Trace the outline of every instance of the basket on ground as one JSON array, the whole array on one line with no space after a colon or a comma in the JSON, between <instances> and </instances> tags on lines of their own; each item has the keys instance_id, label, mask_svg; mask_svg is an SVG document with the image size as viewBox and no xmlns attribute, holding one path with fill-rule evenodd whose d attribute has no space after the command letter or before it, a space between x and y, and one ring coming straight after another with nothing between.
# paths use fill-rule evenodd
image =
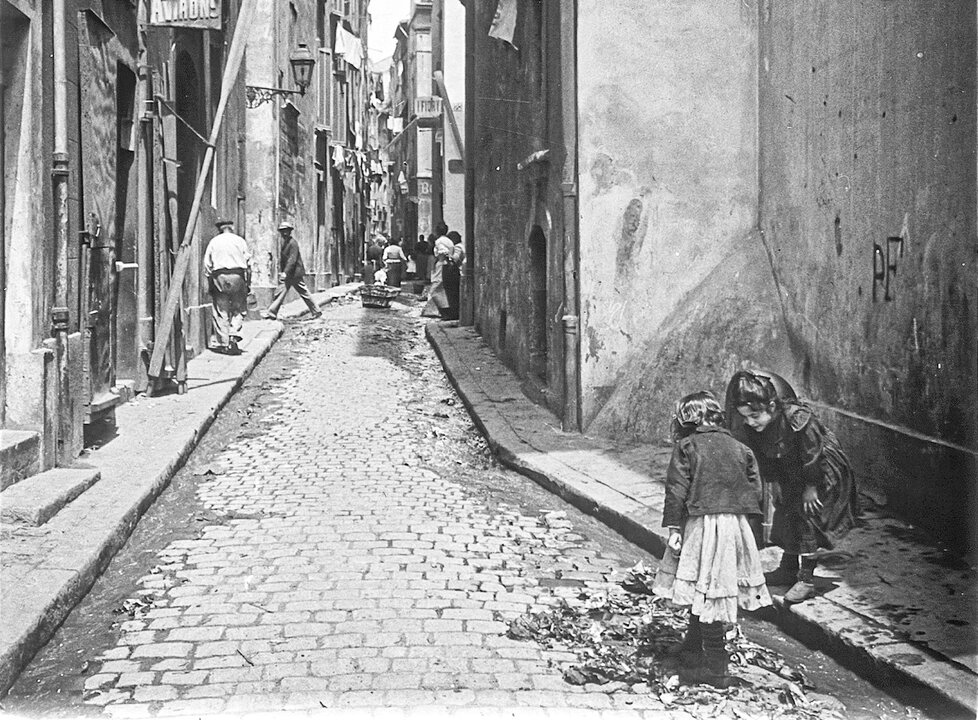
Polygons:
<instances>
[{"instance_id":1,"label":"basket on ground","mask_svg":"<svg viewBox=\"0 0 978 720\"><path fill-rule=\"evenodd\" d=\"M360 288L362 307L385 308L389 308L393 299L398 296L400 292L400 288L383 285L374 284L370 285L365 285Z\"/></svg>"}]
</instances>

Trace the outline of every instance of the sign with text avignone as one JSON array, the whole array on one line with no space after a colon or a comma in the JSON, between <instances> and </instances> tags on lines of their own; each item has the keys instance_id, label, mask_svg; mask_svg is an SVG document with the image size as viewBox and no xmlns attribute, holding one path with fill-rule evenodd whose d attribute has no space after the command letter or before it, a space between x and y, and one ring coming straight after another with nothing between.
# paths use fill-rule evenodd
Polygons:
<instances>
[{"instance_id":1,"label":"sign with text avignone","mask_svg":"<svg viewBox=\"0 0 978 720\"><path fill-rule=\"evenodd\" d=\"M221 0L150 0L149 25L167 27L189 27L205 29L221 29Z\"/></svg>"}]
</instances>

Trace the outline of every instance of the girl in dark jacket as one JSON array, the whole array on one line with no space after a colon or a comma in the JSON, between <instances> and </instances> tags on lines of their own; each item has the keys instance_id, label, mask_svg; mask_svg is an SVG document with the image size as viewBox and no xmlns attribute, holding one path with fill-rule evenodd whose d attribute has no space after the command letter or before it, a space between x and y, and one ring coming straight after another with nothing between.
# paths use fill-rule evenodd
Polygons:
<instances>
[{"instance_id":1,"label":"girl in dark jacket","mask_svg":"<svg viewBox=\"0 0 978 720\"><path fill-rule=\"evenodd\" d=\"M797 400L781 398L768 376L739 370L731 379L727 394L745 426L743 434L746 443L758 456L763 481L774 484L774 513L771 541L784 550L779 568L766 576L767 584L791 586L785 595L785 601L791 603L801 602L815 596L814 577L818 552L833 549L853 526L858 512L856 485L851 465L834 433L823 425L809 406Z\"/></svg>"},{"instance_id":2,"label":"girl in dark jacket","mask_svg":"<svg viewBox=\"0 0 978 720\"><path fill-rule=\"evenodd\" d=\"M690 606L690 624L680 652L680 661L692 680L726 688L730 684L723 623L737 623L738 608L752 611L771 603L748 515L760 514L760 479L754 454L723 427L723 412L714 394L705 391L688 395L677 403L673 427L675 443L666 481L663 526L669 529L668 547L653 584L653 592L681 606Z\"/></svg>"}]
</instances>

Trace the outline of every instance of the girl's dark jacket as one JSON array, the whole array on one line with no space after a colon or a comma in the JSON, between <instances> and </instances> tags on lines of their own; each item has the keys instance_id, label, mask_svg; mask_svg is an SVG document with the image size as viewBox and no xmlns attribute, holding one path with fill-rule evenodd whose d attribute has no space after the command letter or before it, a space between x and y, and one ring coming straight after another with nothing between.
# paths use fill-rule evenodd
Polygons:
<instances>
[{"instance_id":1,"label":"girl's dark jacket","mask_svg":"<svg viewBox=\"0 0 978 720\"><path fill-rule=\"evenodd\" d=\"M749 515L761 513L761 485L757 461L752 451L736 439L724 428L706 425L676 443L667 473L663 527L682 527L689 516L726 513Z\"/></svg>"},{"instance_id":2,"label":"girl's dark jacket","mask_svg":"<svg viewBox=\"0 0 978 720\"><path fill-rule=\"evenodd\" d=\"M780 527L787 523L806 523L801 505L804 488L814 487L822 504L820 512L809 520L813 523L819 547L831 549L854 525L859 511L856 481L850 463L836 435L822 423L809 405L795 400L785 400L772 422L760 434L744 427L744 440L757 456L764 481L777 484L779 498L777 502L772 540L784 547L789 535ZM813 548L801 548L802 552L811 552Z\"/></svg>"}]
</instances>

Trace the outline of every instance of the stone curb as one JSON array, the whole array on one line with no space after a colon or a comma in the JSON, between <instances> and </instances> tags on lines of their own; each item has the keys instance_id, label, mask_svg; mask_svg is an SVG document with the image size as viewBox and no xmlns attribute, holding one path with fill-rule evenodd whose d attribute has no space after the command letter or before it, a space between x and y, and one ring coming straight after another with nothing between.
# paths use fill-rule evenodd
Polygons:
<instances>
[{"instance_id":1,"label":"stone curb","mask_svg":"<svg viewBox=\"0 0 978 720\"><path fill-rule=\"evenodd\" d=\"M776 623L785 632L825 652L843 664L880 685L893 695L933 706L943 718L950 712L960 717L975 717L978 706L978 688L973 674L949 660L907 643L884 627L830 601L789 605L774 593ZM661 558L667 538L653 530L661 524L661 515L644 506L642 513L626 495L606 492L596 497L592 487L581 483L577 469L547 461L547 451L535 447L517 430L507 421L497 402L487 399L484 389L451 337L449 327L434 320L426 325L426 336L439 358L450 381L498 460L601 521L639 547ZM871 646L860 645L857 628L883 635L891 635L890 641ZM917 665L903 664L899 658L912 654L920 656L922 652L929 656ZM520 397L507 397L506 408L533 403L520 393ZM543 409L537 408L538 413L552 423L560 422ZM519 381L513 375L509 382L519 392ZM493 387L496 392L502 381L494 377Z\"/></svg>"},{"instance_id":2,"label":"stone curb","mask_svg":"<svg viewBox=\"0 0 978 720\"><path fill-rule=\"evenodd\" d=\"M458 352L435 321L426 325L426 336L440 360L452 385L456 390L474 422L486 439L491 450L500 462L528 477L582 511L606 523L625 538L647 551L661 557L665 548L666 538L653 530L661 520L661 513L637 503L626 495L605 487L599 498L590 483L570 466L548 461L546 452L539 450L521 438L490 403L480 400L481 392L467 376L470 372L465 363L460 361ZM555 417L549 416L552 422L560 423Z\"/></svg>"}]
</instances>

